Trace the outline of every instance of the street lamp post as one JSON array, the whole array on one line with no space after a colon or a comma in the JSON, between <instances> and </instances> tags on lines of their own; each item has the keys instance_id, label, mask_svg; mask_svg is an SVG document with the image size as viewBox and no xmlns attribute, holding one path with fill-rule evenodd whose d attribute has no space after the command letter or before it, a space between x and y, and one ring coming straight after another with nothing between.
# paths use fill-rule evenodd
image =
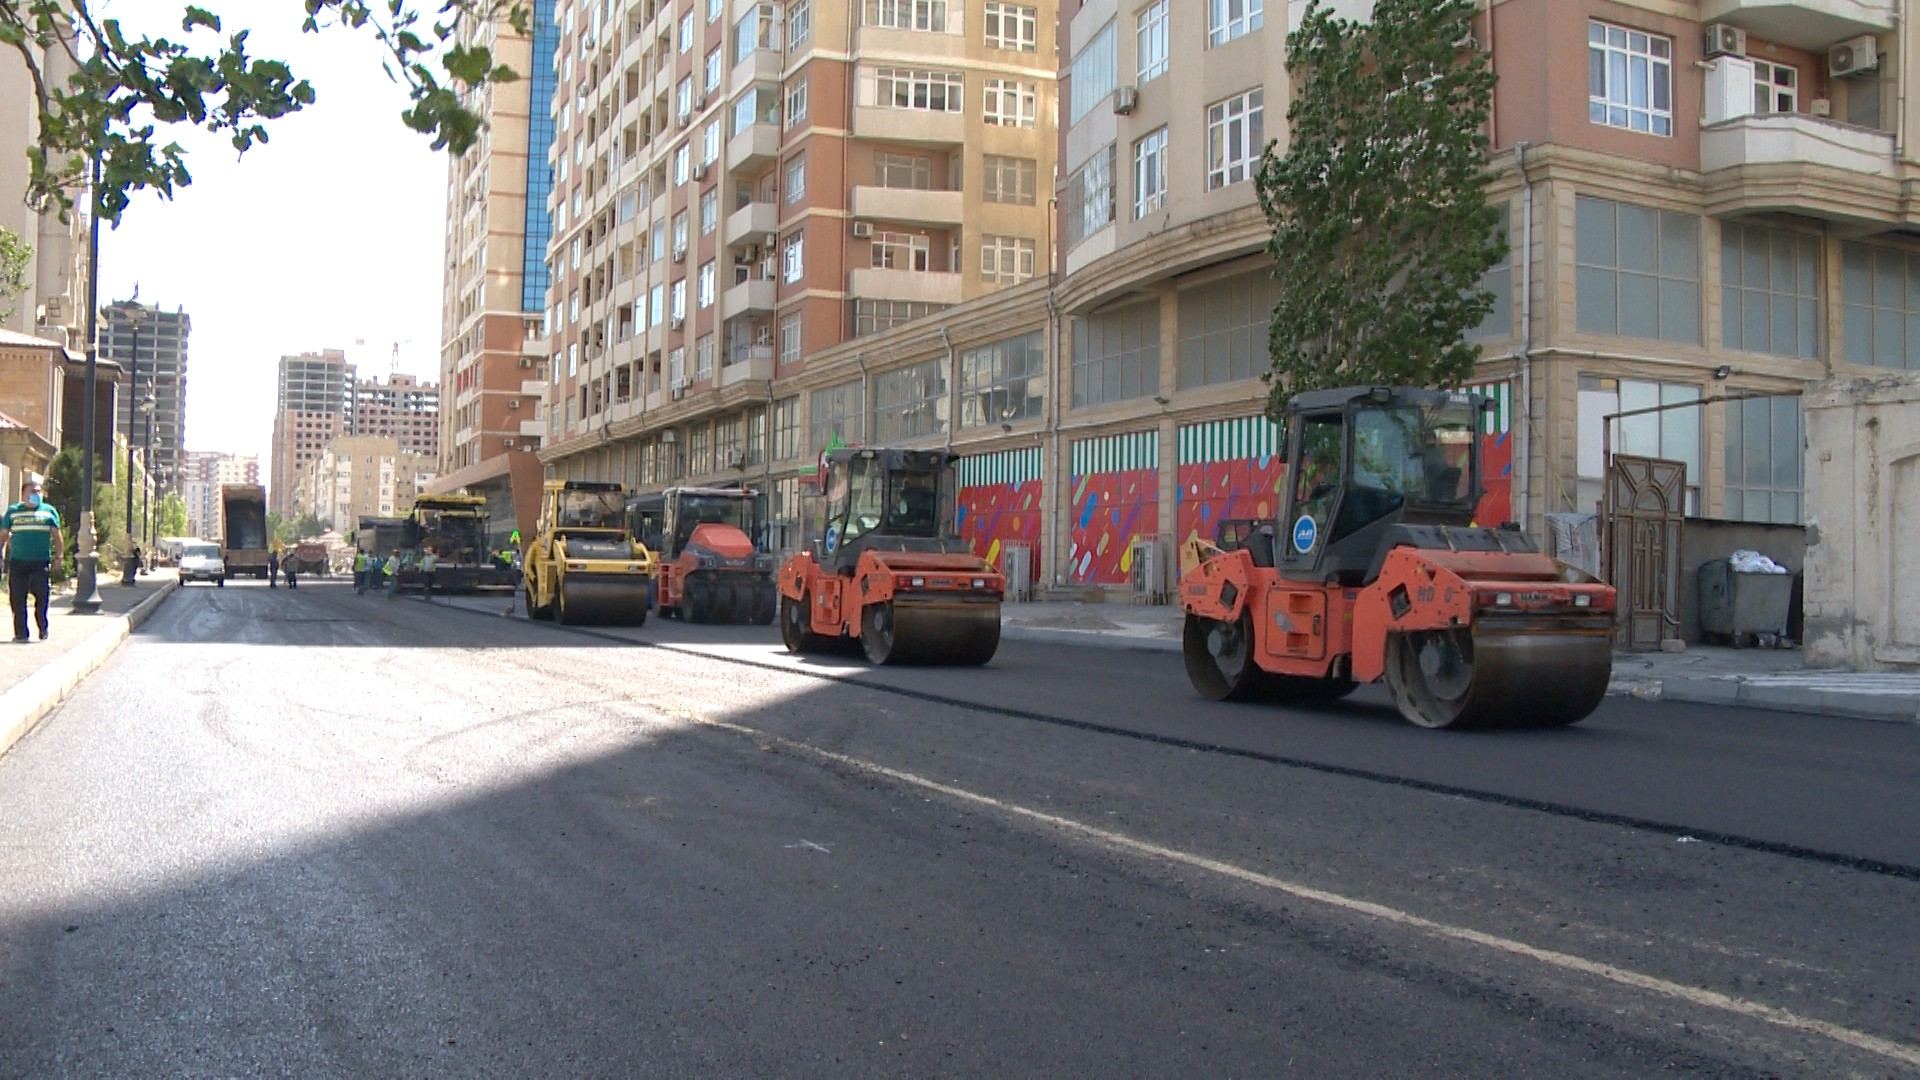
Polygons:
<instances>
[{"instance_id":1,"label":"street lamp post","mask_svg":"<svg viewBox=\"0 0 1920 1080\"><path fill-rule=\"evenodd\" d=\"M157 475L152 457L154 418L157 408L157 400L151 391L141 403L141 409L146 419L142 450L143 473L142 492L143 511L142 516L147 522L143 538L149 550L153 540L151 524L151 510L156 492Z\"/></svg>"},{"instance_id":2,"label":"street lamp post","mask_svg":"<svg viewBox=\"0 0 1920 1080\"><path fill-rule=\"evenodd\" d=\"M90 164L89 206L87 342L84 387L85 401L82 413L83 444L78 547L76 559L76 592L71 606L74 613L89 614L98 612L102 603L97 586L97 553L95 549L94 460L96 450L97 357L99 338L99 190L101 182L101 160L96 149Z\"/></svg>"},{"instance_id":3,"label":"street lamp post","mask_svg":"<svg viewBox=\"0 0 1920 1080\"><path fill-rule=\"evenodd\" d=\"M133 514L134 454L134 425L136 411L143 409L150 411L150 403L139 398L139 348L140 328L145 312L138 306L137 289L135 298L116 306L132 331L131 364L128 394L127 460L124 522L130 546L136 538L136 519Z\"/></svg>"}]
</instances>

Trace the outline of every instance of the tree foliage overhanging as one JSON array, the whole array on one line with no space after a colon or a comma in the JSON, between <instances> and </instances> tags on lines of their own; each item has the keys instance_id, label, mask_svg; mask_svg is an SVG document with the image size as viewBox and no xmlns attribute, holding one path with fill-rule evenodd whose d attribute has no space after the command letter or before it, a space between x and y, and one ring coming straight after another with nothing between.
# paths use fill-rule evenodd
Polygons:
<instances>
[{"instance_id":1,"label":"tree foliage overhanging","mask_svg":"<svg viewBox=\"0 0 1920 1080\"><path fill-rule=\"evenodd\" d=\"M156 37L134 32L108 16L101 0L0 0L0 62L24 61L37 101L40 137L30 149L29 202L69 208L84 185L91 160L98 156L103 177L93 207L103 220L117 222L132 193L150 188L165 196L192 182L184 150L166 134L183 124L226 136L238 153L268 140L268 123L315 103L315 90L283 61L250 54L246 29L226 33L217 15L193 4L182 5L178 37ZM387 75L406 86L411 101L400 117L407 126L431 137L434 148L461 153L477 140L483 121L463 100L470 89L519 77L484 46L463 40L462 26L472 20L505 19L518 34L530 32L528 0L248 0L250 5L288 7L307 33L339 28L369 33L378 41ZM50 77L42 56L59 56L76 70L68 81Z\"/></svg>"},{"instance_id":2,"label":"tree foliage overhanging","mask_svg":"<svg viewBox=\"0 0 1920 1080\"><path fill-rule=\"evenodd\" d=\"M1258 177L1260 200L1274 231L1270 247L1281 288L1271 325L1272 409L1276 415L1290 393L1350 384L1456 386L1469 377L1481 350L1463 336L1485 318L1495 301L1480 280L1507 252L1498 210L1486 201L1488 116L1496 79L1488 56L1467 46L1476 6L1471 0L1378 0L1370 24L1340 20L1315 0L1288 41L1288 67L1301 79L1288 112L1289 142L1284 157L1269 149Z\"/></svg>"}]
</instances>

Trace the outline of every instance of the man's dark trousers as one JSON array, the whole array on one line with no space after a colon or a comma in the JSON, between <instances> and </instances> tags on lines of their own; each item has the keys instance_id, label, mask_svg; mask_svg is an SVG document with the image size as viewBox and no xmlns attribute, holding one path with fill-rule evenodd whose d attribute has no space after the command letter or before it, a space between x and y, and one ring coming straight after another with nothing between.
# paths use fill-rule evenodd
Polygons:
<instances>
[{"instance_id":1,"label":"man's dark trousers","mask_svg":"<svg viewBox=\"0 0 1920 1080\"><path fill-rule=\"evenodd\" d=\"M28 638L28 605L30 595L36 605L36 620L40 635L45 638L48 628L48 613L50 602L50 576L48 563L10 561L8 565L9 585L9 598L13 616L14 638L19 641Z\"/></svg>"}]
</instances>

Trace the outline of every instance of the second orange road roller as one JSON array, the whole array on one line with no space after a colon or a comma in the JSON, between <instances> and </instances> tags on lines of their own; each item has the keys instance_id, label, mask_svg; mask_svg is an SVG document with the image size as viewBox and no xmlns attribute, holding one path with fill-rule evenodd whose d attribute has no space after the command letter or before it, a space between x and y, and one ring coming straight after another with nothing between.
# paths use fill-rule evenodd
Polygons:
<instances>
[{"instance_id":1,"label":"second orange road roller","mask_svg":"<svg viewBox=\"0 0 1920 1080\"><path fill-rule=\"evenodd\" d=\"M1610 679L1615 590L1541 552L1520 530L1476 526L1472 518L1481 487L1478 437L1484 400L1470 394L1373 387L1303 393L1290 400L1283 417L1287 472L1278 515L1231 550L1192 539L1179 591L1185 612L1183 648L1190 681L1205 698L1329 700L1383 678L1401 715L1428 728L1557 726L1579 722L1600 705Z\"/></svg>"},{"instance_id":2,"label":"second orange road roller","mask_svg":"<svg viewBox=\"0 0 1920 1080\"><path fill-rule=\"evenodd\" d=\"M863 448L833 451L822 460L826 510L822 535L784 564L778 576L781 632L786 648L797 653L822 651L856 642L869 661L878 664L905 662L985 665L998 649L1005 578L953 535L948 510L955 494L950 480L952 456L942 451Z\"/></svg>"}]
</instances>

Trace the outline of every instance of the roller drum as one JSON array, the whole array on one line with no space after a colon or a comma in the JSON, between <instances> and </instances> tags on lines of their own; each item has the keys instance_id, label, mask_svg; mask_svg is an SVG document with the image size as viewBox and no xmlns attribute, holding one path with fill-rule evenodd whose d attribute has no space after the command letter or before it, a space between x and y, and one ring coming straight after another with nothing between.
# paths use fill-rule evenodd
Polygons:
<instances>
[{"instance_id":1,"label":"roller drum","mask_svg":"<svg viewBox=\"0 0 1920 1080\"><path fill-rule=\"evenodd\" d=\"M649 592L646 581L638 577L589 575L574 572L566 575L561 581L555 612L559 621L573 625L643 625L646 618Z\"/></svg>"},{"instance_id":2,"label":"roller drum","mask_svg":"<svg viewBox=\"0 0 1920 1080\"><path fill-rule=\"evenodd\" d=\"M1539 625L1514 631L1482 622L1468 628L1395 634L1388 640L1385 675L1397 707L1410 722L1430 728L1553 727L1575 724L1593 712L1604 699L1611 672L1611 636L1600 630L1559 631Z\"/></svg>"},{"instance_id":3,"label":"roller drum","mask_svg":"<svg viewBox=\"0 0 1920 1080\"><path fill-rule=\"evenodd\" d=\"M1001 631L1000 601L897 594L891 601L870 605L862 613L861 647L870 661L879 664L905 663L926 664L983 665L996 653Z\"/></svg>"}]
</instances>

